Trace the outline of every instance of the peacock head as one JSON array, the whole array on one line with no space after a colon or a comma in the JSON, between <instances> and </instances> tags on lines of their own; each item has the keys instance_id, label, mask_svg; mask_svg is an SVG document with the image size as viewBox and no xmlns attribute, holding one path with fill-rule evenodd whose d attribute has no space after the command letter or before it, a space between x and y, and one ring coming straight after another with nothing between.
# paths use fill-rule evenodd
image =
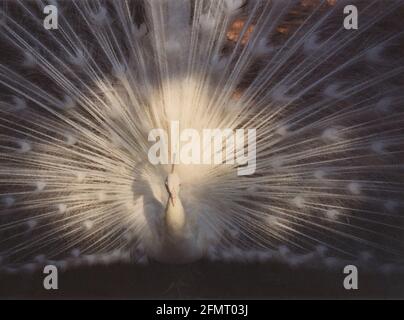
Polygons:
<instances>
[{"instance_id":1,"label":"peacock head","mask_svg":"<svg viewBox=\"0 0 404 320\"><path fill-rule=\"evenodd\" d=\"M175 174L174 165L171 173L169 173L166 179L165 184L166 189L168 193L169 199L171 202L174 207L177 201L180 189L180 179L176 172Z\"/></svg>"}]
</instances>

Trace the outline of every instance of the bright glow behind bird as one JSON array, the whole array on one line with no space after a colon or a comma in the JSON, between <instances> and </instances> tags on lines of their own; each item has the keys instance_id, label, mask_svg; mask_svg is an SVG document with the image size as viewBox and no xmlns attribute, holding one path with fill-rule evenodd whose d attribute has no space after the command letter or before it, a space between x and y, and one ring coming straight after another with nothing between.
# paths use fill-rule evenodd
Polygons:
<instances>
[{"instance_id":1,"label":"bright glow behind bird","mask_svg":"<svg viewBox=\"0 0 404 320\"><path fill-rule=\"evenodd\" d=\"M403 1L390 1L381 8L377 1L363 2L360 30L353 32L345 30L339 20L344 6L323 0L308 7L299 1L165 0L135 2L123 1L88 1L57 2L61 11L59 31L44 31L36 13L36 3L21 2L2 12L1 40L6 50L0 60L1 109L0 114L0 253L2 264L7 271L54 262L64 265L125 260L144 263L146 257L167 262L205 258L214 260L265 261L276 259L290 263L333 267L351 260L377 271L399 268L403 265L403 166L404 122L402 84L404 64L397 51L403 36L401 27L381 28L403 5ZM175 165L176 184L167 188L165 182L173 183L172 165L152 165L148 158L150 130L157 128L169 129L171 121L178 121L182 129L257 129L256 172L250 176L237 176L237 165ZM170 248L162 247L170 227L177 227ZM301 13L296 23L290 23L297 11ZM175 201L171 192L178 191Z\"/></svg>"}]
</instances>

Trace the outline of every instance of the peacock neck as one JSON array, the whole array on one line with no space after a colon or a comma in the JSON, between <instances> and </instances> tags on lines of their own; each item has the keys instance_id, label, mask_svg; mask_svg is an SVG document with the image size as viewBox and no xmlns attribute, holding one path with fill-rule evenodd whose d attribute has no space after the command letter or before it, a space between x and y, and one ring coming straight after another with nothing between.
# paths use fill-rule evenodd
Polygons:
<instances>
[{"instance_id":1,"label":"peacock neck","mask_svg":"<svg viewBox=\"0 0 404 320\"><path fill-rule=\"evenodd\" d=\"M178 238L183 236L186 224L186 216L181 202L178 197L175 205L168 199L165 212L165 223L167 231L170 236Z\"/></svg>"}]
</instances>

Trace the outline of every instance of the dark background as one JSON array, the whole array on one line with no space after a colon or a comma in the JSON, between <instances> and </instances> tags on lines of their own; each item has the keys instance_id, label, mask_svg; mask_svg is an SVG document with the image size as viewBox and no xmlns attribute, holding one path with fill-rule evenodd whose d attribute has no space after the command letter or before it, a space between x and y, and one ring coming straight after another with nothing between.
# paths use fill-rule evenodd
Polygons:
<instances>
[{"instance_id":1,"label":"dark background","mask_svg":"<svg viewBox=\"0 0 404 320\"><path fill-rule=\"evenodd\" d=\"M155 264L144 266L125 264L118 264L107 266L83 267L70 269L59 273L59 291L46 291L43 287L43 280L44 276L40 271L33 274L21 273L12 275L0 274L0 299L67 299L71 298L92 299L253 299L266 299L270 298L291 299L297 298L312 299L364 299L404 299L404 274L387 275L379 274L371 274L359 271L359 290L346 291L343 286L343 280L345 276L341 270L317 270L300 266L295 268L278 263L246 264L200 262L189 266L171 266ZM295 18L296 22L291 19L290 24L294 23L298 26L306 14L306 9L310 14L310 4L317 0L302 0L302 7ZM1 60L9 59L14 55L7 52L7 48L2 48ZM400 19L388 21L391 24L403 24L403 15ZM283 28L279 33L286 33L287 29ZM239 31L236 27L234 31L236 35ZM12 0L6 2L12 5Z\"/></svg>"},{"instance_id":2,"label":"dark background","mask_svg":"<svg viewBox=\"0 0 404 320\"><path fill-rule=\"evenodd\" d=\"M43 287L43 280L45 276L40 271L33 274L0 275L0 299L20 298L25 299L72 299L76 298L87 299L267 299L271 298L280 299L294 299L298 298L307 299L404 299L404 274L387 275L379 274L371 274L359 271L359 290L345 290L343 286L344 275L342 270L329 271L308 269L303 267L293 268L286 265L274 263L256 264L245 264L200 262L196 264L185 266L171 266L156 264L145 266L125 264L71 269L65 272L59 272L59 290L53 291L46 291Z\"/></svg>"}]
</instances>

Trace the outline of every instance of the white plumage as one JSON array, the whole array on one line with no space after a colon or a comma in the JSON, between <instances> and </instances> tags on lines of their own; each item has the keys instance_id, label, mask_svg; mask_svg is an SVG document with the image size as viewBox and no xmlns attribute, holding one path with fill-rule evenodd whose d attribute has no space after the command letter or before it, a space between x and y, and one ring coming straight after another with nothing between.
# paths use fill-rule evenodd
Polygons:
<instances>
[{"instance_id":1,"label":"white plumage","mask_svg":"<svg viewBox=\"0 0 404 320\"><path fill-rule=\"evenodd\" d=\"M144 263L149 259L171 263L189 263L203 258L214 260L256 262L278 259L294 265L337 267L349 261L383 272L401 268L404 256L403 217L404 96L402 92L404 65L402 54L403 28L397 13L403 10L403 1L354 1L360 9L360 30L345 30L342 24L344 1L235 0L53 1L59 7L59 30L44 30L42 23L44 1L16 1L1 10L0 107L0 263L9 273L25 266L25 271L51 262L63 267L80 264L112 263L119 260ZM152 165L148 158L148 133L155 128L167 129L172 121L179 121L181 128L257 129L257 170L253 176L237 176L237 165L176 165L173 173L170 165Z\"/></svg>"}]
</instances>

